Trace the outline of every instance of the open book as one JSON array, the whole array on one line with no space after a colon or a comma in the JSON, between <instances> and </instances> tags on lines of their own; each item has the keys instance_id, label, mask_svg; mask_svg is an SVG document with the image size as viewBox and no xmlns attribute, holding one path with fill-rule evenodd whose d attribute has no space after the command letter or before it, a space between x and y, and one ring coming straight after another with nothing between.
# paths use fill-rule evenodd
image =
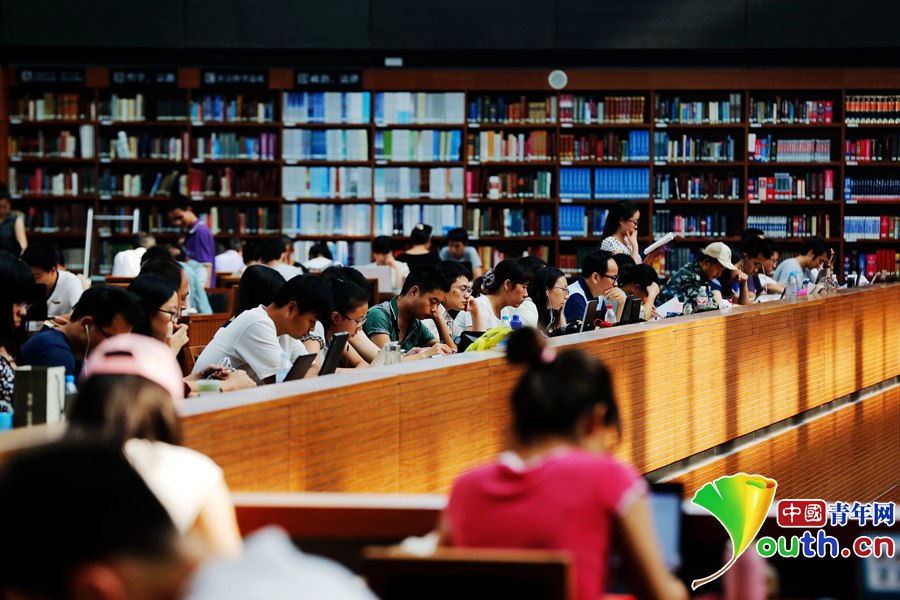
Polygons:
<instances>
[{"instance_id":1,"label":"open book","mask_svg":"<svg viewBox=\"0 0 900 600\"><path fill-rule=\"evenodd\" d=\"M649 246L644 250L644 255L646 256L652 253L675 240L675 233L670 232Z\"/></svg>"}]
</instances>

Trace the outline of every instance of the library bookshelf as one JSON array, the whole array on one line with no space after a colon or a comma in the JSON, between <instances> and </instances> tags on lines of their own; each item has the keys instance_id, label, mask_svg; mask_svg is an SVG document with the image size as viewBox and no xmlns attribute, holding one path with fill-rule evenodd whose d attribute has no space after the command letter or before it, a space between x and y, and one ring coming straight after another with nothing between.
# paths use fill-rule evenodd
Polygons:
<instances>
[{"instance_id":1,"label":"library bookshelf","mask_svg":"<svg viewBox=\"0 0 900 600\"><path fill-rule=\"evenodd\" d=\"M31 239L45 239L69 252L70 266L77 269L87 207L101 214L124 214L141 207L142 227L166 242L177 237L163 215L167 189L180 188L221 240L230 237L258 240L285 234L301 241L326 240L346 243L344 261L368 261L369 244L376 235L391 234L400 250L413 223L433 224L438 240L453 226L465 226L488 264L528 251L576 275L581 256L597 247L608 207L623 198L635 202L641 211L639 238L642 245L671 230L680 238L658 266L665 276L711 240L737 244L744 227L759 227L782 246L784 256L793 255L810 235L822 237L836 250L838 270L900 271L900 69L571 70L566 90L550 90L544 70L327 70L198 68L40 67L6 66L0 74L0 170L14 191L13 209L25 212ZM101 273L128 240L124 230L100 231Z\"/></svg>"}]
</instances>

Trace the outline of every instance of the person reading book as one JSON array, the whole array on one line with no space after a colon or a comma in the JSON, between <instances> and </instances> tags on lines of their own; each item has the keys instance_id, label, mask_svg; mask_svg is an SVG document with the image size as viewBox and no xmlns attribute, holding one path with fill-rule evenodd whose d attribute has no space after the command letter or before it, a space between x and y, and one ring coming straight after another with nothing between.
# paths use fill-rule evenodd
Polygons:
<instances>
[{"instance_id":1,"label":"person reading book","mask_svg":"<svg viewBox=\"0 0 900 600\"><path fill-rule=\"evenodd\" d=\"M733 271L737 268L731 261L731 251L727 245L721 242L714 242L702 249L700 257L684 266L672 276L660 292L656 300L656 306L660 306L673 298L677 298L679 302L693 307L697 306L701 289L706 289L708 299L712 297L711 286L713 281L722 275L725 269Z\"/></svg>"},{"instance_id":2,"label":"person reading book","mask_svg":"<svg viewBox=\"0 0 900 600\"><path fill-rule=\"evenodd\" d=\"M482 261L475 248L468 245L468 232L463 228L454 228L449 231L447 235L448 239L448 246L440 251L439 256L442 261L454 261L468 263L473 277L480 277L483 273Z\"/></svg>"},{"instance_id":3,"label":"person reading book","mask_svg":"<svg viewBox=\"0 0 900 600\"><path fill-rule=\"evenodd\" d=\"M422 321L430 333L453 350L457 350L457 342L462 332L462 328L455 321L454 315L465 309L470 297L472 288L471 273L464 263L450 260L439 263L438 269L449 287L448 291L443 302L437 306L429 319Z\"/></svg>"},{"instance_id":4,"label":"person reading book","mask_svg":"<svg viewBox=\"0 0 900 600\"><path fill-rule=\"evenodd\" d=\"M824 241L819 238L809 238L802 243L798 257L785 259L776 269L773 276L779 283L787 283L792 272L796 277L799 284L805 279L812 279L812 269L821 269L825 264L832 265L834 257L834 250L828 248Z\"/></svg>"}]
</instances>

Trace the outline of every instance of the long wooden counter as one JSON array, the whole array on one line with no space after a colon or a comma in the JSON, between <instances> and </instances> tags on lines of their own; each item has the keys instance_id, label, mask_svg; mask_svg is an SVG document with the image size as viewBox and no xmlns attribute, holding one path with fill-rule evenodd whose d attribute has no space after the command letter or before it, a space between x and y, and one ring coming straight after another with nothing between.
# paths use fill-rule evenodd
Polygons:
<instances>
[{"instance_id":1,"label":"long wooden counter","mask_svg":"<svg viewBox=\"0 0 900 600\"><path fill-rule=\"evenodd\" d=\"M645 472L659 469L803 412L900 375L900 285L880 285L812 299L801 298L557 338L552 345L584 349L612 366L625 434L616 453ZM510 420L508 394L520 373L496 353L466 354L189 400L183 410L186 444L212 457L223 467L230 485L236 490L418 493L447 491L457 474L489 459L504 446ZM887 407L888 416L894 418L900 407Z\"/></svg>"}]
</instances>

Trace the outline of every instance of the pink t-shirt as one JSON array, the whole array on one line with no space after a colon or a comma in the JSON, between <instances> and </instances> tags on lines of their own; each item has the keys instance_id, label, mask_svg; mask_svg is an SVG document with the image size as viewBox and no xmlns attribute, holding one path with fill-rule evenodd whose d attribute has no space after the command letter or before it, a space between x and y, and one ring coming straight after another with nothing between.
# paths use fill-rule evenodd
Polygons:
<instances>
[{"instance_id":1,"label":"pink t-shirt","mask_svg":"<svg viewBox=\"0 0 900 600\"><path fill-rule=\"evenodd\" d=\"M633 468L623 465L611 457L593 454L571 447L547 454L536 462L525 463L514 453L503 453L497 462L465 474L455 483L444 517L454 543L457 547L562 550L572 553L575 568L577 599L596 600L603 589L607 566L608 550L615 516L626 511L636 499L647 492L646 482Z\"/></svg>"}]
</instances>

